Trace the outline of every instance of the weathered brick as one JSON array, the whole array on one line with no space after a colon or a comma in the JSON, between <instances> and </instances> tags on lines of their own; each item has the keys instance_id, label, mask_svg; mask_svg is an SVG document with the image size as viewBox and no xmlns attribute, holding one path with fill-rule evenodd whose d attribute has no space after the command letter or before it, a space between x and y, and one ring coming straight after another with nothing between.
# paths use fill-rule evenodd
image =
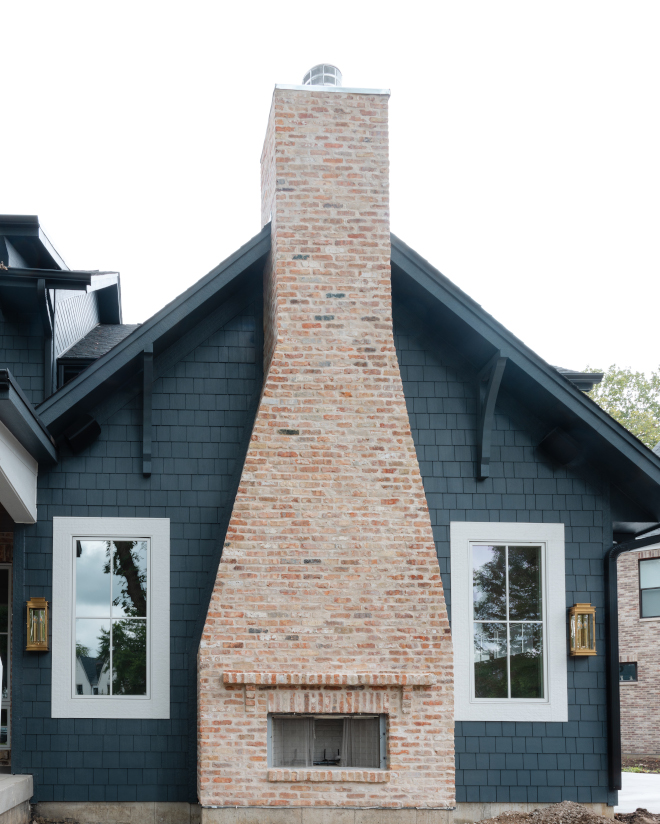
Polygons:
<instances>
[{"instance_id":1,"label":"weathered brick","mask_svg":"<svg viewBox=\"0 0 660 824\"><path fill-rule=\"evenodd\" d=\"M623 753L660 754L660 726L652 720L660 717L660 619L640 619L639 564L641 559L660 558L660 548L632 552L627 552L620 555L617 562L619 634L619 662L637 662L638 682L620 682L621 730Z\"/></svg>"},{"instance_id":2,"label":"weathered brick","mask_svg":"<svg viewBox=\"0 0 660 824\"><path fill-rule=\"evenodd\" d=\"M450 634L432 530L409 423L392 332L389 215L387 96L311 89L302 91L275 89L262 162L262 223L271 220L272 249L264 282L264 338L265 384L232 515L199 651L199 729L198 792L201 805L439 807L454 803L453 676ZM386 700L389 725L389 781L342 780L310 780L309 772L267 771L266 716L272 707L309 708L345 712ZM285 684L249 683L222 673L280 673ZM367 675L430 673L436 677L413 685ZM348 684L360 674L361 700L333 685L333 678ZM319 674L318 686L300 682L300 675ZM464 399L457 399L456 411L464 411Z\"/></svg>"}]
</instances>

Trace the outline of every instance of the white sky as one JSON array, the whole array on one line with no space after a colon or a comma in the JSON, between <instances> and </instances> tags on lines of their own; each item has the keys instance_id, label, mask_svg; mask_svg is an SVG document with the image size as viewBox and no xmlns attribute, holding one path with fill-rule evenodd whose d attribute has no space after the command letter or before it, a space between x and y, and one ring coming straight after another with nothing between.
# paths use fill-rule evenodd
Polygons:
<instances>
[{"instance_id":1,"label":"white sky","mask_svg":"<svg viewBox=\"0 0 660 824\"><path fill-rule=\"evenodd\" d=\"M660 364L660 244L660 2L603 0L393 3L352 0L244 2L80 2L29 0L4 4L2 15L0 213L38 214L48 236L70 267L121 271L125 322L142 322L259 231L259 162L273 84L299 83L309 67L325 60L340 66L347 86L390 88L392 230L549 362L573 368L618 364L649 372Z\"/></svg>"}]
</instances>

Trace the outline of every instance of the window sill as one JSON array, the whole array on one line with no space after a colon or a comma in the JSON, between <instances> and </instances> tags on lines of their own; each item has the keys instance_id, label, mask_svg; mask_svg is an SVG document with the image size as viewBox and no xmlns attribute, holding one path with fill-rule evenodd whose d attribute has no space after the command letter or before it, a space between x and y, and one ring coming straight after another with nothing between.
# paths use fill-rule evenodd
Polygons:
<instances>
[{"instance_id":1,"label":"window sill","mask_svg":"<svg viewBox=\"0 0 660 824\"><path fill-rule=\"evenodd\" d=\"M297 770L293 769L276 768L268 770L268 782L334 782L385 783L390 781L390 770L349 769L345 770L339 769L301 769Z\"/></svg>"}]
</instances>

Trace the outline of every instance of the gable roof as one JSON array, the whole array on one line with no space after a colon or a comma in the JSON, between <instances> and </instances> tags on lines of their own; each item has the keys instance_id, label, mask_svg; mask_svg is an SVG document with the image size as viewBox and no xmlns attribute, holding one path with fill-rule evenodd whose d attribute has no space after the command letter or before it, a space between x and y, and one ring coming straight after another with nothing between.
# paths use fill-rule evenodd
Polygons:
<instances>
[{"instance_id":1,"label":"gable roof","mask_svg":"<svg viewBox=\"0 0 660 824\"><path fill-rule=\"evenodd\" d=\"M267 224L260 232L228 258L144 323L138 326L125 338L36 408L40 418L54 435L59 435L66 426L82 414L87 413L98 402L142 369L142 358L146 347L152 347L155 357L196 326L202 319L228 299L251 274L261 282L265 258L270 249L270 224Z\"/></svg>"},{"instance_id":2,"label":"gable roof","mask_svg":"<svg viewBox=\"0 0 660 824\"><path fill-rule=\"evenodd\" d=\"M579 443L588 461L599 469L636 504L644 508L647 520L660 522L660 458L573 384L570 379L545 361L490 315L476 302L396 236L392 235L392 265L393 295L407 303L432 326L479 371L498 352L508 359L501 385L503 389L548 425L548 430L559 426Z\"/></svg>"},{"instance_id":3,"label":"gable roof","mask_svg":"<svg viewBox=\"0 0 660 824\"><path fill-rule=\"evenodd\" d=\"M498 352L508 359L501 387L551 428L560 427L579 443L590 463L600 468L632 501L641 513L626 515L628 527L633 523L660 522L660 454L651 451L579 389L569 377L543 360L490 315L481 306L393 234L391 250L393 295L396 300L411 305L421 323L425 320L435 329L479 371ZM260 281L266 256L270 248L270 223L256 236L181 295L132 332L37 408L42 420L56 436L80 414L87 412L106 395L142 369L142 357L145 347L153 346L155 356L194 327L201 319L220 306L242 285Z\"/></svg>"}]
</instances>

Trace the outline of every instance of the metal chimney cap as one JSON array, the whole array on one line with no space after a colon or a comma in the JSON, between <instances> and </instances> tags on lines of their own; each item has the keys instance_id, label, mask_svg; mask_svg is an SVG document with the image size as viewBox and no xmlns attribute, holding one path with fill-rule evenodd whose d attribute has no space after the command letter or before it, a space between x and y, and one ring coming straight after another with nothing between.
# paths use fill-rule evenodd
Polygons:
<instances>
[{"instance_id":1,"label":"metal chimney cap","mask_svg":"<svg viewBox=\"0 0 660 824\"><path fill-rule=\"evenodd\" d=\"M302 85L308 85L331 86L342 86L342 76L341 72L336 66L329 64L318 64L310 69L303 78Z\"/></svg>"}]
</instances>

